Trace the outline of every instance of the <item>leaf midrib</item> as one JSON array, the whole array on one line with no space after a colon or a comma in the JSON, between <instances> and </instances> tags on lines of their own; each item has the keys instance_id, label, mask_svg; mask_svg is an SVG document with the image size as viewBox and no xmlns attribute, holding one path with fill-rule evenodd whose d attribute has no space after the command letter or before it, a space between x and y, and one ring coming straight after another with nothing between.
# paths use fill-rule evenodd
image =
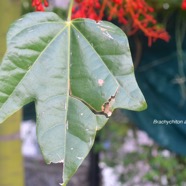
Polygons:
<instances>
[{"instance_id":1,"label":"leaf midrib","mask_svg":"<svg viewBox=\"0 0 186 186\"><path fill-rule=\"evenodd\" d=\"M66 106L67 104L66 109L67 111L65 117L65 131L64 146L64 158L63 163L64 161L64 166L65 168L66 158L66 152L67 136L67 130L68 130L66 125L68 124L69 126L67 115L68 117L68 110L69 102L70 82L70 55L71 51L70 53L71 47L71 29L70 25L71 23L70 21L68 25L67 23L68 29L68 54L67 69L67 77L68 75L67 82L68 80L67 85L68 83L66 98ZM63 179L64 177L64 172L66 171L63 171Z\"/></svg>"}]
</instances>

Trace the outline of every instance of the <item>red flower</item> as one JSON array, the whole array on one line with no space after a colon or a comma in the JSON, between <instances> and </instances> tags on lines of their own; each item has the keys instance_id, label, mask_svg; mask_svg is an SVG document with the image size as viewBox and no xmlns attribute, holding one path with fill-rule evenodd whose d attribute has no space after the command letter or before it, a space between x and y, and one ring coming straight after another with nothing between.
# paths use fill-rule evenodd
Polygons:
<instances>
[{"instance_id":1,"label":"red flower","mask_svg":"<svg viewBox=\"0 0 186 186\"><path fill-rule=\"evenodd\" d=\"M155 19L152 14L154 11L154 9L148 5L145 1L146 0L104 0L100 1L102 2L101 4L99 0L75 0L76 2L73 8L72 19L79 18L89 18L93 19L97 21L106 18L110 21L113 19L117 19L120 24L123 24L127 26L127 28L130 28L127 34L131 35L135 33L139 30L142 30L144 33L149 39L149 47L152 43L152 42L157 40L158 39L162 39L166 41L169 41L169 36L167 32L162 28L161 28L157 25L157 21ZM185 2L185 6L186 4L186 0L184 0Z\"/></svg>"},{"instance_id":2,"label":"red flower","mask_svg":"<svg viewBox=\"0 0 186 186\"><path fill-rule=\"evenodd\" d=\"M44 0L44 5L42 0L32 0L32 5L35 9L37 11L44 11L44 6L47 7L49 6L48 0Z\"/></svg>"},{"instance_id":3,"label":"red flower","mask_svg":"<svg viewBox=\"0 0 186 186\"><path fill-rule=\"evenodd\" d=\"M183 9L181 10L186 10L186 0L183 0L182 3L181 8Z\"/></svg>"}]
</instances>

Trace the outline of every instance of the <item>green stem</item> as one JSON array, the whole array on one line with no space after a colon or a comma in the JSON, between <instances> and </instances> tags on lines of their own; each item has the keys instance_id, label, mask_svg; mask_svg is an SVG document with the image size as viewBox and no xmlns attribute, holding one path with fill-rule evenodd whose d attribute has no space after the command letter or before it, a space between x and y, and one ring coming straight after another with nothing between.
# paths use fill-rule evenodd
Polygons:
<instances>
[{"instance_id":1,"label":"green stem","mask_svg":"<svg viewBox=\"0 0 186 186\"><path fill-rule=\"evenodd\" d=\"M70 0L70 6L69 4L68 14L67 21L71 21L72 9L74 1L75 0Z\"/></svg>"}]
</instances>

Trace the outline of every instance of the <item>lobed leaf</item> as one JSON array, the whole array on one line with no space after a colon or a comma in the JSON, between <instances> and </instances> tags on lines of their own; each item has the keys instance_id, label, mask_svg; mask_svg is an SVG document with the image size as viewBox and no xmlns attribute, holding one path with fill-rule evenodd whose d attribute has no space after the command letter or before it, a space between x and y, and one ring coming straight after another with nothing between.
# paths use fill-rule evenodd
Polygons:
<instances>
[{"instance_id":1,"label":"lobed leaf","mask_svg":"<svg viewBox=\"0 0 186 186\"><path fill-rule=\"evenodd\" d=\"M122 108L134 110L140 110L145 109L146 105L144 98L135 80L133 66L127 38L122 31L111 23L102 21L97 23L89 19L77 19L70 22L66 22L62 20L54 13L37 13L29 14L17 21L10 29L7 36L7 50L0 68L0 122L2 122L9 116L29 102L35 102L37 115L37 135L39 144L44 157L47 163L57 163L64 162L63 179L63 185L66 185L90 150L94 142L96 131L101 129L104 125L115 108Z\"/></svg>"}]
</instances>

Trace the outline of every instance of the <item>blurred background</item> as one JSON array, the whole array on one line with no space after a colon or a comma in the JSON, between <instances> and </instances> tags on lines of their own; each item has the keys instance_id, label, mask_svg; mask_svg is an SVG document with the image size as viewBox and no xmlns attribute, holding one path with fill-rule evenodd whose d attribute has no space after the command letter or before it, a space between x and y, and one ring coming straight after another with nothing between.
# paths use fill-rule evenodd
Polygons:
<instances>
[{"instance_id":1,"label":"blurred background","mask_svg":"<svg viewBox=\"0 0 186 186\"><path fill-rule=\"evenodd\" d=\"M89 155L74 177L73 177L68 186L186 186L186 150L185 146L186 142L186 81L185 77L186 71L186 11L182 0L147 0L148 5L155 9L151 13L157 21L156 25L160 28L165 28L170 37L167 42L162 39L155 39L153 43L149 45L149 35L142 30L138 29L134 32L129 32L133 29L131 25L135 22L131 16L127 17L129 24L125 25L118 21L117 16L112 19L112 22L122 28L128 35L131 50L135 68L136 79L146 99L149 108L141 113L117 109L113 114L104 128L98 133L95 144ZM50 186L59 185L62 179L62 165L46 165L43 160L37 143L34 104L29 104L6 121L5 124L0 126L0 186L30 186L34 185L41 186ZM1 60L6 50L6 33L11 23L25 13L35 11L31 6L31 0L1 0L0 5L0 58ZM45 11L54 11L65 20L68 4L68 0L49 0L49 6ZM106 11L103 19L108 19L109 13Z\"/></svg>"}]
</instances>

